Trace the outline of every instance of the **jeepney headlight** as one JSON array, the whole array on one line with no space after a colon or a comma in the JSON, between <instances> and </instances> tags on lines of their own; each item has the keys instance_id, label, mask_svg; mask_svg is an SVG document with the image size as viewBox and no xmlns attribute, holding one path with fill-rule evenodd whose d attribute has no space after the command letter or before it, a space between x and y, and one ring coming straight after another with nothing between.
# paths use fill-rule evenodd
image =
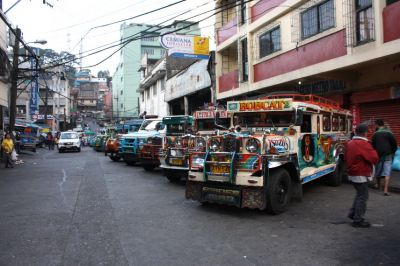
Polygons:
<instances>
[{"instance_id":1,"label":"jeepney headlight","mask_svg":"<svg viewBox=\"0 0 400 266\"><path fill-rule=\"evenodd\" d=\"M205 142L204 138L196 138L196 148L204 148L206 145L206 140Z\"/></svg>"},{"instance_id":2,"label":"jeepney headlight","mask_svg":"<svg viewBox=\"0 0 400 266\"><path fill-rule=\"evenodd\" d=\"M185 155L183 150L177 149L170 149L170 155L173 157L181 157Z\"/></svg>"},{"instance_id":3,"label":"jeepney headlight","mask_svg":"<svg viewBox=\"0 0 400 266\"><path fill-rule=\"evenodd\" d=\"M170 150L171 157L172 156L176 156L177 154L176 150Z\"/></svg>"},{"instance_id":4,"label":"jeepney headlight","mask_svg":"<svg viewBox=\"0 0 400 266\"><path fill-rule=\"evenodd\" d=\"M182 147L182 139L179 137L177 137L174 142L174 146L177 147Z\"/></svg>"},{"instance_id":5,"label":"jeepney headlight","mask_svg":"<svg viewBox=\"0 0 400 266\"><path fill-rule=\"evenodd\" d=\"M219 140L217 139L211 139L210 142L210 149L214 152L218 151L219 150L221 145Z\"/></svg>"},{"instance_id":6,"label":"jeepney headlight","mask_svg":"<svg viewBox=\"0 0 400 266\"><path fill-rule=\"evenodd\" d=\"M245 147L248 152L254 153L258 153L260 149L261 145L260 141L258 139L254 138L251 138L247 140L246 145Z\"/></svg>"},{"instance_id":7,"label":"jeepney headlight","mask_svg":"<svg viewBox=\"0 0 400 266\"><path fill-rule=\"evenodd\" d=\"M152 144L152 139L150 138L147 139L147 144Z\"/></svg>"}]
</instances>

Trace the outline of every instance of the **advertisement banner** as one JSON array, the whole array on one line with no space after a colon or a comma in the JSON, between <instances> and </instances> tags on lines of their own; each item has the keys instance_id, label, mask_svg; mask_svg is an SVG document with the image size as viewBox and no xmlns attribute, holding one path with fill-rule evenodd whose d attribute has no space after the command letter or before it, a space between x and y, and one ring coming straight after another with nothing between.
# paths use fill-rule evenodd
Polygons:
<instances>
[{"instance_id":1,"label":"advertisement banner","mask_svg":"<svg viewBox=\"0 0 400 266\"><path fill-rule=\"evenodd\" d=\"M168 55L175 57L197 59L209 59L209 38L205 37L197 36L190 36L182 35L168 34L160 37L160 43L164 48L168 50Z\"/></svg>"},{"instance_id":2,"label":"advertisement banner","mask_svg":"<svg viewBox=\"0 0 400 266\"><path fill-rule=\"evenodd\" d=\"M38 74L36 70L37 70L36 61L33 57L31 60L31 66L32 74L33 78L31 84L31 88L30 99L29 103L30 115L34 115L37 112L39 103L39 87L37 75ZM33 49L36 54L38 53L38 49L37 48L33 48Z\"/></svg>"}]
</instances>

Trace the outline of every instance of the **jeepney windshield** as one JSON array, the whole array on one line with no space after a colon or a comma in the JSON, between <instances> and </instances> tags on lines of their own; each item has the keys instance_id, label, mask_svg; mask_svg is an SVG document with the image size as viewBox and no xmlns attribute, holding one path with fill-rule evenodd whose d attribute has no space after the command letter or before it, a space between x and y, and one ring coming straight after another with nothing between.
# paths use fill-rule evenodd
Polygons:
<instances>
[{"instance_id":1,"label":"jeepney windshield","mask_svg":"<svg viewBox=\"0 0 400 266\"><path fill-rule=\"evenodd\" d=\"M215 130L216 128L214 119L198 119L194 122L196 122L197 130L200 131ZM222 126L226 128L229 128L230 124L230 118L220 118L218 122L220 126Z\"/></svg>"},{"instance_id":2,"label":"jeepney windshield","mask_svg":"<svg viewBox=\"0 0 400 266\"><path fill-rule=\"evenodd\" d=\"M62 133L60 137L60 139L75 139L79 138L78 134L73 132L70 132L66 133Z\"/></svg>"},{"instance_id":3,"label":"jeepney windshield","mask_svg":"<svg viewBox=\"0 0 400 266\"><path fill-rule=\"evenodd\" d=\"M185 124L167 124L167 134L170 135L181 135L185 133Z\"/></svg>"},{"instance_id":4,"label":"jeepney windshield","mask_svg":"<svg viewBox=\"0 0 400 266\"><path fill-rule=\"evenodd\" d=\"M156 130L160 130L164 128L164 126L161 121L157 120L147 120L149 121L144 121L140 129L141 130L152 131Z\"/></svg>"},{"instance_id":5,"label":"jeepney windshield","mask_svg":"<svg viewBox=\"0 0 400 266\"><path fill-rule=\"evenodd\" d=\"M293 124L295 120L295 116L293 111L287 112L289 111L283 112L277 112L251 112L235 113L233 117L233 125L239 125L243 127L251 128L264 127L287 127Z\"/></svg>"}]
</instances>

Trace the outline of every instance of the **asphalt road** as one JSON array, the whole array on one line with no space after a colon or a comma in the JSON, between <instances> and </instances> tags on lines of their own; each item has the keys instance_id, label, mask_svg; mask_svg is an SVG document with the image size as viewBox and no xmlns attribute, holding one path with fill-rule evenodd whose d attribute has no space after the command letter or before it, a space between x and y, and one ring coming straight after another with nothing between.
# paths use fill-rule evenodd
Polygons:
<instances>
[{"instance_id":1,"label":"asphalt road","mask_svg":"<svg viewBox=\"0 0 400 266\"><path fill-rule=\"evenodd\" d=\"M355 193L348 183L336 189L317 183L306 186L303 202L293 202L286 213L276 216L269 215L263 212L216 205L204 206L184 198L184 184L171 183L158 171L146 172L139 166L129 167L122 162L115 163L101 153L96 153L90 148L84 148L81 153L61 153L39 149L37 154L27 152L20 157L26 162L13 169L0 168L0 265L400 265L400 194L385 197L371 189L367 215L374 226L367 229L352 228L346 214Z\"/></svg>"}]
</instances>

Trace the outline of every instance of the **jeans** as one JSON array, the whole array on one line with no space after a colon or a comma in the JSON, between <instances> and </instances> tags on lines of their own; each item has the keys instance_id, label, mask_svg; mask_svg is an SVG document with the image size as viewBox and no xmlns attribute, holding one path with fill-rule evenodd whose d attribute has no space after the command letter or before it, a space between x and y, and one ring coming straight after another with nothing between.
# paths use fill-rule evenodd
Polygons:
<instances>
[{"instance_id":1,"label":"jeans","mask_svg":"<svg viewBox=\"0 0 400 266\"><path fill-rule=\"evenodd\" d=\"M353 181L353 185L356 191L356 195L354 199L353 204L350 210L349 217L353 217L354 222L360 222L364 219L364 215L366 211L367 206L368 194L368 182L358 183L354 183Z\"/></svg>"},{"instance_id":2,"label":"jeans","mask_svg":"<svg viewBox=\"0 0 400 266\"><path fill-rule=\"evenodd\" d=\"M7 169L10 165L10 167L13 167L13 162L11 157L11 153L4 152L3 154L4 154L5 166Z\"/></svg>"}]
</instances>

